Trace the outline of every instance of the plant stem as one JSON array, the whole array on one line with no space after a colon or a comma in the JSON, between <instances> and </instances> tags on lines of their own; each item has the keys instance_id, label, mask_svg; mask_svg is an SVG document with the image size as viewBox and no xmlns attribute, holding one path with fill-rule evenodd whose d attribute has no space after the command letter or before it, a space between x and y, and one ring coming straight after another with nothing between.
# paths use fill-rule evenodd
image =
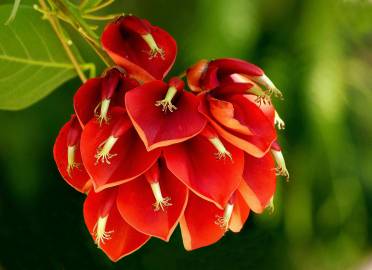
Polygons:
<instances>
[{"instance_id":1,"label":"plant stem","mask_svg":"<svg viewBox=\"0 0 372 270\"><path fill-rule=\"evenodd\" d=\"M70 22L69 24L83 37L92 48L105 64L109 67L114 65L113 61L108 56L102 49L98 39L95 33L90 29L88 24L83 20L83 18L76 14L77 11L72 7L70 3L65 0L56 0L52 2L61 10L61 11L65 16L69 18Z\"/></svg>"},{"instance_id":2,"label":"plant stem","mask_svg":"<svg viewBox=\"0 0 372 270\"><path fill-rule=\"evenodd\" d=\"M66 41L65 37L62 33L62 29L60 25L59 20L55 17L51 15L50 15L47 11L46 16L63 47L67 55L75 69L82 82L84 83L87 79L84 73L81 68L79 63L75 57L69 46ZM48 8L44 0L39 0L40 5L43 10L48 11Z\"/></svg>"}]
</instances>

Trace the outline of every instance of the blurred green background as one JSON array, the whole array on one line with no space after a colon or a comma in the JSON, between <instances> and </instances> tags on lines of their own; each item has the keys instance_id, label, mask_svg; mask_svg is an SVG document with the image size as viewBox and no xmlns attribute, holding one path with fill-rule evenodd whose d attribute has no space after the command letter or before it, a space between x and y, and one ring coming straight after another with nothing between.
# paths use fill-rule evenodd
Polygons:
<instances>
[{"instance_id":1,"label":"blurred green background","mask_svg":"<svg viewBox=\"0 0 372 270\"><path fill-rule=\"evenodd\" d=\"M169 31L178 42L179 54L171 75L177 74L201 58L235 57L245 59L261 66L285 95L285 101L274 101L288 128L280 133L280 140L291 176L289 184L279 177L274 214L252 215L240 234L229 233L215 245L191 252L183 250L179 229L168 244L153 238L145 247L115 264L110 262L102 252L97 249L85 227L82 215L83 196L70 188L59 175L52 157L52 147L59 129L72 113L72 97L81 82L76 78L66 83L46 98L27 109L14 112L0 111L0 269L233 269L372 269L372 49L372 1L344 0L194 0L182 1L160 0L118 0L107 11L132 13L145 18ZM89 52L84 50L83 55L89 58ZM102 72L102 65L98 65L98 73ZM35 1L21 1L26 5Z\"/></svg>"}]
</instances>

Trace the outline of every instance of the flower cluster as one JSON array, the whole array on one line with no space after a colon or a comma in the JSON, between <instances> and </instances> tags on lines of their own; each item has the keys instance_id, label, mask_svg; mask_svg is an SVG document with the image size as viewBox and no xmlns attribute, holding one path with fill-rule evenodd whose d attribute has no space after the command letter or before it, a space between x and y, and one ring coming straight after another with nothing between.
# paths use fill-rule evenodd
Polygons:
<instances>
[{"instance_id":1,"label":"flower cluster","mask_svg":"<svg viewBox=\"0 0 372 270\"><path fill-rule=\"evenodd\" d=\"M163 80L174 63L177 51L176 42L168 33L145 20L132 16L124 16L109 24L104 30L101 41L105 50L117 65L108 70L100 77L90 79L79 88L74 97L74 114L61 130L54 145L54 158L62 177L75 189L87 195L84 205L84 217L86 225L98 247L104 251L111 260L116 261L140 248L152 237L168 241L179 223L181 229L184 246L188 251L215 243L229 230L239 232L248 217L250 210L259 213L272 204L277 174L289 177L277 139L275 127L284 128L284 122L280 119L271 102L271 96L281 96L280 92L260 68L248 62L230 58L200 61L188 69L183 76ZM183 79L186 75L187 89Z\"/></svg>"}]
</instances>

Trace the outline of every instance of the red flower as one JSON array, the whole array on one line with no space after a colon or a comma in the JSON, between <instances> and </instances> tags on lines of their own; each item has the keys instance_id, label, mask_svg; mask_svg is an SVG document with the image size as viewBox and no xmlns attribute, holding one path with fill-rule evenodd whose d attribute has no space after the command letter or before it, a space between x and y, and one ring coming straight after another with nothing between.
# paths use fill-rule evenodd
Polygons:
<instances>
[{"instance_id":1,"label":"red flower","mask_svg":"<svg viewBox=\"0 0 372 270\"><path fill-rule=\"evenodd\" d=\"M163 79L171 68L175 60L177 52L177 45L173 38L161 28L152 25L147 21L134 16L125 16L118 18L115 22L108 24L103 33L102 38L102 42L103 46L107 52L115 62L117 64L125 68L132 76L141 81L146 82L155 79Z\"/></svg>"},{"instance_id":2,"label":"red flower","mask_svg":"<svg viewBox=\"0 0 372 270\"><path fill-rule=\"evenodd\" d=\"M177 226L186 206L188 198L188 190L169 170L161 159L155 163L151 169L139 177L131 181L120 186L118 198L118 209L122 216L129 224L142 233L157 237L165 241L169 240L171 235Z\"/></svg>"},{"instance_id":3,"label":"red flower","mask_svg":"<svg viewBox=\"0 0 372 270\"><path fill-rule=\"evenodd\" d=\"M150 236L140 233L130 226L121 216L116 205L116 201L118 192L118 188L112 188L96 193L92 190L87 197L84 204L84 219L89 231L98 247L103 250L112 261L117 261L123 257L132 253L144 245L150 238Z\"/></svg>"},{"instance_id":4,"label":"red flower","mask_svg":"<svg viewBox=\"0 0 372 270\"><path fill-rule=\"evenodd\" d=\"M183 90L184 84L180 79L174 78L167 84L161 81L153 81L145 84L127 93L125 99L126 108L135 128L146 146L147 150L150 150L184 141L200 133L207 121L197 110L199 103L198 99L192 94Z\"/></svg>"},{"instance_id":5,"label":"red flower","mask_svg":"<svg viewBox=\"0 0 372 270\"><path fill-rule=\"evenodd\" d=\"M117 68L113 68L106 71L103 77L90 79L79 88L74 97L74 108L80 122L83 126L95 116L98 120L100 124L109 122L110 116L108 115L110 106L117 106L124 107L124 96L127 91L140 85L135 79L130 78Z\"/></svg>"},{"instance_id":6,"label":"red flower","mask_svg":"<svg viewBox=\"0 0 372 270\"><path fill-rule=\"evenodd\" d=\"M109 123L105 125L100 125L99 121L94 118L87 123L82 133L81 142L81 151L84 164L88 172L91 177L96 191L102 190L106 188L124 183L137 177L153 165L160 155L160 151L156 150L148 152L136 132L131 122L126 113L124 108L114 107L111 111L111 118Z\"/></svg>"},{"instance_id":7,"label":"red flower","mask_svg":"<svg viewBox=\"0 0 372 270\"><path fill-rule=\"evenodd\" d=\"M205 115L213 126L220 134L225 139L237 147L243 150L249 154L258 157L262 157L268 150L275 139L276 141L276 132L271 122L257 105L251 101L243 94L229 93L228 89L233 88L237 89L241 88L242 84L231 83L225 86L222 86L208 92L200 94L201 102L198 110ZM245 89L250 89L244 84Z\"/></svg>"},{"instance_id":8,"label":"red flower","mask_svg":"<svg viewBox=\"0 0 372 270\"><path fill-rule=\"evenodd\" d=\"M86 171L83 163L82 162L80 150L80 138L82 129L77 119L76 115L72 115L70 121L65 124L60 131L58 135L55 143L53 152L54 156L58 169L60 173L67 183L80 192L86 192L90 189L91 185L90 178Z\"/></svg>"},{"instance_id":9,"label":"red flower","mask_svg":"<svg viewBox=\"0 0 372 270\"><path fill-rule=\"evenodd\" d=\"M277 96L282 97L281 93L268 77L267 77L262 69L253 64L239 59L229 58L224 58L218 59L209 62L206 60L201 60L192 67L188 69L187 74L188 82L190 87L193 91L198 92L205 90L210 90L218 87L229 81L234 81L236 77L243 77L250 80L252 85L258 84L268 90L270 95L273 93ZM257 95L262 95L262 90L255 89Z\"/></svg>"},{"instance_id":10,"label":"red flower","mask_svg":"<svg viewBox=\"0 0 372 270\"><path fill-rule=\"evenodd\" d=\"M183 217L180 222L183 243L186 250L192 250L213 244L222 238L228 229L234 232L239 232L242 228L249 215L250 209L238 191L231 196L231 197L226 207L222 210L218 208L213 204L200 198L194 194L190 193L188 204Z\"/></svg>"},{"instance_id":11,"label":"red flower","mask_svg":"<svg viewBox=\"0 0 372 270\"><path fill-rule=\"evenodd\" d=\"M118 66L107 70L102 77L90 79L80 87L74 97L75 114L59 133L54 148L54 155L59 171L67 182L79 191L89 193L84 205L84 216L86 224L97 246L103 250L111 260L116 261L140 248L153 236L168 242L176 226L180 224L184 246L188 251L215 243L228 231L240 232L251 210L259 214L272 204L276 186L276 174L288 176L282 152L277 141L275 127L284 128L284 124L271 102L271 94L280 95L279 91L259 67L239 59L219 59L212 61L201 60L187 71L188 86L194 92L188 92L181 78L173 77L166 83L162 81L174 63L177 50L175 41L168 33L146 21L133 16L125 16L108 25L103 33L102 42L105 49Z\"/></svg>"},{"instance_id":12,"label":"red flower","mask_svg":"<svg viewBox=\"0 0 372 270\"><path fill-rule=\"evenodd\" d=\"M170 146L164 149L164 156L168 167L170 171L196 194L204 199L212 202L217 206L221 208L225 207L229 199L241 182L244 164L244 156L242 151L223 140L221 140L211 127L207 126L207 128L199 135L185 142Z\"/></svg>"},{"instance_id":13,"label":"red flower","mask_svg":"<svg viewBox=\"0 0 372 270\"><path fill-rule=\"evenodd\" d=\"M273 198L276 186L275 164L273 159L270 153L267 153L264 157L260 158L256 158L249 155L245 153L245 165L243 175L243 180L240 185L239 189L244 199L249 206L254 212L258 213L262 213L263 211L268 205L271 199Z\"/></svg>"}]
</instances>

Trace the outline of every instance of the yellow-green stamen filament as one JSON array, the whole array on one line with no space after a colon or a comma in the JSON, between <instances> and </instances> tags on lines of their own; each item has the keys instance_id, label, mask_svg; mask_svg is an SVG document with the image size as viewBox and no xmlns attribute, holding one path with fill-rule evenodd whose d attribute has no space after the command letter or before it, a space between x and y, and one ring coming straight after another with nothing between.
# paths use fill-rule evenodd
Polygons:
<instances>
[{"instance_id":1,"label":"yellow-green stamen filament","mask_svg":"<svg viewBox=\"0 0 372 270\"><path fill-rule=\"evenodd\" d=\"M212 137L214 138L209 138L209 140L215 148L217 151L217 153L215 153L216 158L220 160L221 159L226 159L226 156L230 158L230 160L232 160L232 156L231 154L225 147L221 141L218 137Z\"/></svg>"},{"instance_id":2,"label":"yellow-green stamen filament","mask_svg":"<svg viewBox=\"0 0 372 270\"><path fill-rule=\"evenodd\" d=\"M224 214L222 217L217 215L216 217L217 219L215 222L215 224L219 226L226 231L228 230L229 223L233 212L234 206L234 204L228 203L224 210Z\"/></svg>"},{"instance_id":3,"label":"yellow-green stamen filament","mask_svg":"<svg viewBox=\"0 0 372 270\"><path fill-rule=\"evenodd\" d=\"M177 89L173 86L169 87L169 88L165 97L163 100L156 101L155 104L156 107L162 106L162 111L166 113L168 109L171 113L172 112L175 110L177 110L177 107L172 104L172 100L175 96L177 92Z\"/></svg>"},{"instance_id":4,"label":"yellow-green stamen filament","mask_svg":"<svg viewBox=\"0 0 372 270\"><path fill-rule=\"evenodd\" d=\"M284 97L283 96L281 92L268 77L264 74L261 76L256 78L257 83L258 83L264 86L269 91L269 95L275 94L273 95L280 98Z\"/></svg>"},{"instance_id":5,"label":"yellow-green stamen filament","mask_svg":"<svg viewBox=\"0 0 372 270\"><path fill-rule=\"evenodd\" d=\"M75 168L78 168L80 166L79 163L76 163L75 160L76 145L72 145L74 146L68 146L67 153L67 158L68 162L67 169L66 169L69 176L71 177L72 170Z\"/></svg>"},{"instance_id":6,"label":"yellow-green stamen filament","mask_svg":"<svg viewBox=\"0 0 372 270\"><path fill-rule=\"evenodd\" d=\"M96 160L96 166L100 161L103 163L111 164L110 159L115 156L117 156L117 154L111 154L110 152L113 147L117 141L119 139L111 135L109 138L100 144L97 150L97 152L95 156Z\"/></svg>"},{"instance_id":7,"label":"yellow-green stamen filament","mask_svg":"<svg viewBox=\"0 0 372 270\"><path fill-rule=\"evenodd\" d=\"M277 175L283 176L287 178L288 181L289 177L289 173L286 167L285 161L283 155L281 151L271 150L272 153L276 162L277 166L275 170Z\"/></svg>"},{"instance_id":8,"label":"yellow-green stamen filament","mask_svg":"<svg viewBox=\"0 0 372 270\"><path fill-rule=\"evenodd\" d=\"M100 125L102 125L102 122L105 121L105 123L108 123L109 119L108 115L108 111L110 103L110 99L104 99L103 101L99 103L95 109L95 114ZM100 107L100 111L99 115L97 112L99 106Z\"/></svg>"},{"instance_id":9,"label":"yellow-green stamen filament","mask_svg":"<svg viewBox=\"0 0 372 270\"><path fill-rule=\"evenodd\" d=\"M165 212L165 208L172 205L169 201L172 199L169 197L163 197L160 187L159 182L150 183L152 191L156 201L153 205L154 207L154 211L159 211L160 209Z\"/></svg>"},{"instance_id":10,"label":"yellow-green stamen filament","mask_svg":"<svg viewBox=\"0 0 372 270\"><path fill-rule=\"evenodd\" d=\"M101 243L104 244L106 243L104 242L111 239L111 234L115 231L106 231L106 227L108 216L109 215L107 215L103 217L99 217L98 220L93 229L93 233L95 240L95 242L99 248L101 247Z\"/></svg>"},{"instance_id":11,"label":"yellow-green stamen filament","mask_svg":"<svg viewBox=\"0 0 372 270\"><path fill-rule=\"evenodd\" d=\"M278 111L275 111L275 115L274 122L278 129L280 130L285 129L285 122L282 120L277 112Z\"/></svg>"},{"instance_id":12,"label":"yellow-green stamen filament","mask_svg":"<svg viewBox=\"0 0 372 270\"><path fill-rule=\"evenodd\" d=\"M150 49L149 55L149 59L152 59L160 55L161 58L164 59L164 56L165 54L163 49L158 47L158 46L153 37L149 32L148 34L142 35L143 40L146 42Z\"/></svg>"}]
</instances>

